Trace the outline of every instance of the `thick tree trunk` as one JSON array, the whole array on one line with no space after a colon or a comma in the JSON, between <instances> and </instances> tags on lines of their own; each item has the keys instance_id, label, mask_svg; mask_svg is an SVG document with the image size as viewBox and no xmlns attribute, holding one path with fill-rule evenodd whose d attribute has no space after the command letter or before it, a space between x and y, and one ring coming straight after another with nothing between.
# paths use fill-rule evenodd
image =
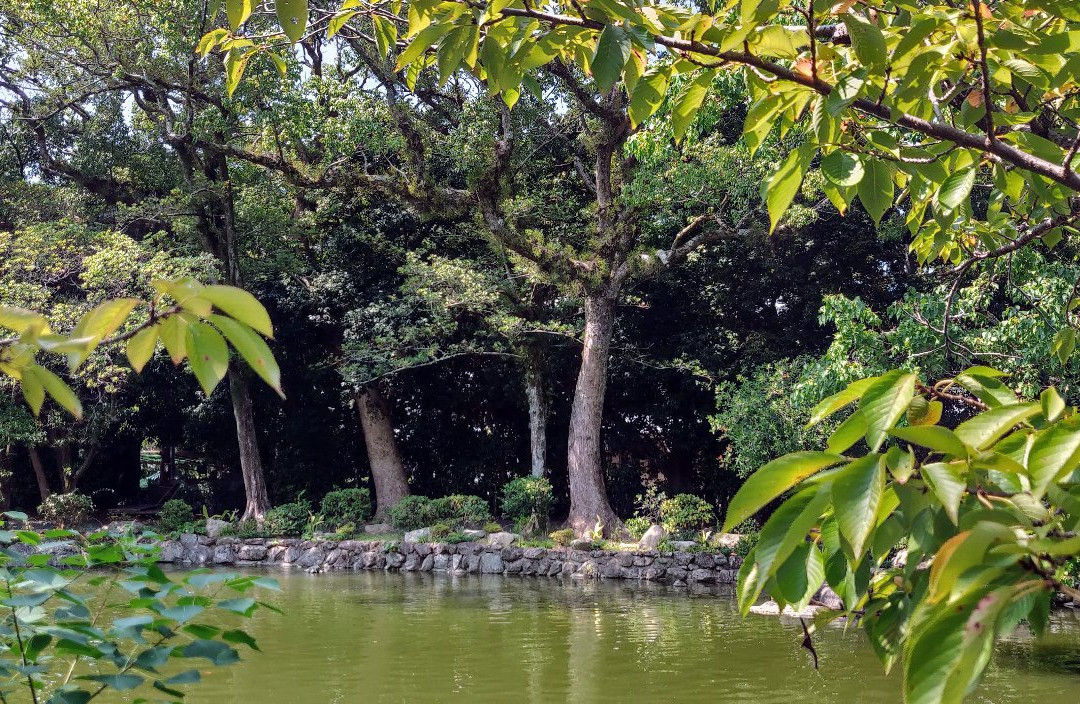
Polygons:
<instances>
[{"instance_id":1,"label":"thick tree trunk","mask_svg":"<svg viewBox=\"0 0 1080 704\"><path fill-rule=\"evenodd\" d=\"M390 507L410 494L404 468L393 431L389 403L376 387L370 386L357 393L357 404L375 491L376 517L385 518Z\"/></svg>"},{"instance_id":2,"label":"thick tree trunk","mask_svg":"<svg viewBox=\"0 0 1080 704\"><path fill-rule=\"evenodd\" d=\"M599 518L605 534L610 535L618 531L621 525L607 499L601 466L601 427L611 341L613 337L615 302L613 297L593 294L587 297L585 308L585 331L581 361L572 407L568 443L568 464L569 486L571 504L568 525L579 535L593 528Z\"/></svg>"},{"instance_id":3,"label":"thick tree trunk","mask_svg":"<svg viewBox=\"0 0 1080 704\"><path fill-rule=\"evenodd\" d=\"M252 519L261 523L270 507L270 503L257 442L252 400L246 380L238 369L234 369L228 376L231 397L237 432L241 469L245 488L246 504L242 520Z\"/></svg>"},{"instance_id":4,"label":"thick tree trunk","mask_svg":"<svg viewBox=\"0 0 1080 704\"><path fill-rule=\"evenodd\" d=\"M44 502L52 493L45 470L44 464L37 448L31 445L28 449L28 455L34 472L42 502Z\"/></svg>"},{"instance_id":5,"label":"thick tree trunk","mask_svg":"<svg viewBox=\"0 0 1080 704\"><path fill-rule=\"evenodd\" d=\"M535 477L541 477L545 475L547 467L547 440L548 400L543 383L543 376L538 364L530 363L525 373L526 396L528 401L530 438L531 474Z\"/></svg>"}]
</instances>

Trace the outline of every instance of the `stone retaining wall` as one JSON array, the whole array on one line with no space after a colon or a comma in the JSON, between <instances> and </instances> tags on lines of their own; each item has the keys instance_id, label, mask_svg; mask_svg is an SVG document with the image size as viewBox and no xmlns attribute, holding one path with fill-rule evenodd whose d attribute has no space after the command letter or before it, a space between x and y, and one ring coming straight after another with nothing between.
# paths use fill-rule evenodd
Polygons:
<instances>
[{"instance_id":1,"label":"stone retaining wall","mask_svg":"<svg viewBox=\"0 0 1080 704\"><path fill-rule=\"evenodd\" d=\"M418 542L340 541L290 539L243 539L224 537L216 539L190 534L162 543L160 561L182 565L224 565L291 566L317 572L333 570L389 570L475 574L508 574L557 577L620 579L658 581L680 585L689 583L712 584L734 584L741 561L737 556L707 553L641 551L581 550L568 548L500 547L477 542L455 544Z\"/></svg>"}]
</instances>

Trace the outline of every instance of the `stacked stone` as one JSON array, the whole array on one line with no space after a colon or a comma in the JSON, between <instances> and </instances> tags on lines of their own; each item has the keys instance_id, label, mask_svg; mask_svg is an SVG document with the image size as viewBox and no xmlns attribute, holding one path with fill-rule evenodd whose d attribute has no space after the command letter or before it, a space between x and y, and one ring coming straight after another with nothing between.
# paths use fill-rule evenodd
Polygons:
<instances>
[{"instance_id":1,"label":"stacked stone","mask_svg":"<svg viewBox=\"0 0 1080 704\"><path fill-rule=\"evenodd\" d=\"M397 543L381 541L213 538L189 534L162 544L160 561L184 565L236 565L291 566L315 572L335 570L389 570L470 574L487 574L659 581L677 584L734 584L741 561L738 557L704 552L662 552L654 550L617 551L613 550L503 546L472 542L454 544L404 541Z\"/></svg>"}]
</instances>

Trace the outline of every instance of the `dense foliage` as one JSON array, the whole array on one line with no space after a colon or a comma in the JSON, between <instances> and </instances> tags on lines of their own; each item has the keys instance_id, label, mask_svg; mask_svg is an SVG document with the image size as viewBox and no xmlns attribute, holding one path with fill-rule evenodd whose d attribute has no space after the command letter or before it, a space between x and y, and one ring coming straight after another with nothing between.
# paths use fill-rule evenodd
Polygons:
<instances>
[{"instance_id":1,"label":"dense foliage","mask_svg":"<svg viewBox=\"0 0 1080 704\"><path fill-rule=\"evenodd\" d=\"M200 681L203 667L232 665L240 660L239 646L257 651L256 641L241 628L219 626L223 616L249 618L262 604L252 597L254 588L277 588L273 579L202 571L181 576L167 575L155 564L155 549L130 535L112 536L103 531L84 536L68 529L44 532L8 529L0 531L0 560L5 578L5 611L0 636L4 652L0 659L0 696L6 701L85 702L104 694L129 692L137 696L182 698L184 688ZM166 664L191 663L189 668L167 675ZM7 512L8 523L18 523L26 516Z\"/></svg>"}]
</instances>

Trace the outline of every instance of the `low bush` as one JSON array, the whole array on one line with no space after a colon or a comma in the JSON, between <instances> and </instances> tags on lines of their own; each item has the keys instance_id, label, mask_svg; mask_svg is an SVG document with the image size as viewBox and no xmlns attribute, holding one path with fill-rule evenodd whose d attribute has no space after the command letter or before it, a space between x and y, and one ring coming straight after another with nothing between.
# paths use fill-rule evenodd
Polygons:
<instances>
[{"instance_id":1,"label":"low bush","mask_svg":"<svg viewBox=\"0 0 1080 704\"><path fill-rule=\"evenodd\" d=\"M554 531L548 535L556 545L563 546L569 545L574 539L575 535L572 529L567 528Z\"/></svg>"},{"instance_id":2,"label":"low bush","mask_svg":"<svg viewBox=\"0 0 1080 704\"><path fill-rule=\"evenodd\" d=\"M192 506L182 499L171 499L163 504L158 514L156 522L157 529L164 534L183 532L190 527L194 520L194 512Z\"/></svg>"},{"instance_id":3,"label":"low bush","mask_svg":"<svg viewBox=\"0 0 1080 704\"><path fill-rule=\"evenodd\" d=\"M636 541L641 539L651 526L652 522L647 517L641 516L635 516L625 521L624 525L631 538Z\"/></svg>"},{"instance_id":4,"label":"low bush","mask_svg":"<svg viewBox=\"0 0 1080 704\"><path fill-rule=\"evenodd\" d=\"M754 532L741 535L734 549L734 553L741 558L745 558L756 545L759 538L759 533Z\"/></svg>"},{"instance_id":5,"label":"low bush","mask_svg":"<svg viewBox=\"0 0 1080 704\"><path fill-rule=\"evenodd\" d=\"M489 521L482 526L482 530L483 530L487 533L495 533L503 531L503 527L498 523L493 521Z\"/></svg>"},{"instance_id":6,"label":"low bush","mask_svg":"<svg viewBox=\"0 0 1080 704\"><path fill-rule=\"evenodd\" d=\"M38 514L44 520L54 523L61 528L74 527L85 522L94 511L94 504L89 497L75 492L65 494L52 494L38 508Z\"/></svg>"},{"instance_id":7,"label":"low bush","mask_svg":"<svg viewBox=\"0 0 1080 704\"><path fill-rule=\"evenodd\" d=\"M501 507L503 514L516 522L522 519L528 520L531 516L535 515L541 524L546 524L553 502L553 490L550 481L543 477L534 477L518 477L502 487Z\"/></svg>"},{"instance_id":8,"label":"low bush","mask_svg":"<svg viewBox=\"0 0 1080 704\"><path fill-rule=\"evenodd\" d=\"M442 522L434 524L430 529L429 536L432 541L444 541L454 533L452 526L447 523Z\"/></svg>"},{"instance_id":9,"label":"low bush","mask_svg":"<svg viewBox=\"0 0 1080 704\"><path fill-rule=\"evenodd\" d=\"M218 537L234 537L242 539L266 537L266 531L258 525L254 519L249 519L235 523L232 523L219 530Z\"/></svg>"},{"instance_id":10,"label":"low bush","mask_svg":"<svg viewBox=\"0 0 1080 704\"><path fill-rule=\"evenodd\" d=\"M336 489L327 493L323 498L320 507L320 511L328 528L336 529L347 524L359 525L365 522L371 514L371 501L370 492L365 488Z\"/></svg>"},{"instance_id":11,"label":"low bush","mask_svg":"<svg viewBox=\"0 0 1080 704\"><path fill-rule=\"evenodd\" d=\"M267 512L265 522L265 529L268 534L273 535L296 537L303 535L309 524L309 519L312 513L312 506L307 500L301 499L295 502L280 505Z\"/></svg>"},{"instance_id":12,"label":"low bush","mask_svg":"<svg viewBox=\"0 0 1080 704\"><path fill-rule=\"evenodd\" d=\"M431 526L437 523L446 523L454 529L483 525L491 519L490 509L486 501L478 496L457 494L436 499L420 496L407 496L390 508L389 515L392 525L397 529L407 531Z\"/></svg>"},{"instance_id":13,"label":"low bush","mask_svg":"<svg viewBox=\"0 0 1080 704\"><path fill-rule=\"evenodd\" d=\"M668 533L680 539L696 539L696 533L702 529L710 527L715 524L715 515L711 506L701 498L690 494L679 494L674 497L664 500L660 507L660 514L661 524Z\"/></svg>"},{"instance_id":14,"label":"low bush","mask_svg":"<svg viewBox=\"0 0 1080 704\"><path fill-rule=\"evenodd\" d=\"M430 504L428 522L445 521L456 527L481 525L492 519L488 503L480 497L472 495L464 495L456 494L432 500Z\"/></svg>"},{"instance_id":15,"label":"low bush","mask_svg":"<svg viewBox=\"0 0 1080 704\"><path fill-rule=\"evenodd\" d=\"M406 531L415 530L429 525L431 499L423 496L406 496L391 507L388 512L391 523L396 529Z\"/></svg>"}]
</instances>

